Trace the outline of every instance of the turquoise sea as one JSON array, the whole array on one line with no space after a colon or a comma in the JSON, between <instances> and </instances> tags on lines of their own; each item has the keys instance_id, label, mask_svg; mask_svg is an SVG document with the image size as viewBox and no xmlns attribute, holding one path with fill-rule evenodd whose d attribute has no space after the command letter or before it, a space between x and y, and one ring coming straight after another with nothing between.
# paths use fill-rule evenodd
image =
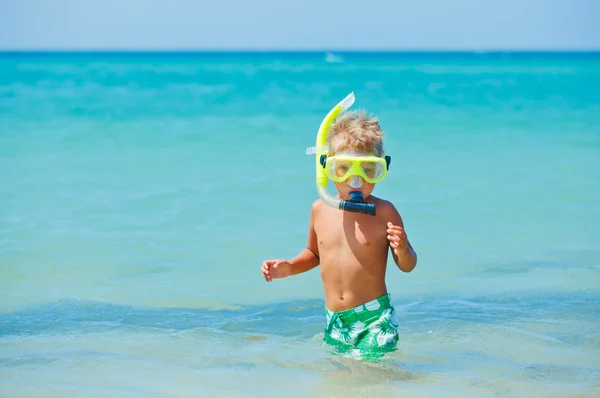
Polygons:
<instances>
[{"instance_id":1,"label":"turquoise sea","mask_svg":"<svg viewBox=\"0 0 600 398\"><path fill-rule=\"evenodd\" d=\"M466 397L600 397L600 53L252 53L0 53L0 397L280 397ZM335 356L321 342L324 321L323 294L318 270L266 284L258 271L264 259L294 256L306 243L309 207L316 198L314 158L305 154L325 113L352 90L357 95L354 107L379 116L392 163L387 179L377 186L374 194L396 203L420 260L413 273L402 273L389 262L387 281L401 330L398 350L376 364Z\"/></svg>"}]
</instances>

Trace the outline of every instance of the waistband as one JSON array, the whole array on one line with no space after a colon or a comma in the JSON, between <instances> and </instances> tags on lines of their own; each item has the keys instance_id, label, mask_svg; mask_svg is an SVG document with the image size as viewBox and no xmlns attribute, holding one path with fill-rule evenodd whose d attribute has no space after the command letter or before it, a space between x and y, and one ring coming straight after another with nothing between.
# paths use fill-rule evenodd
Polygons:
<instances>
[{"instance_id":1,"label":"waistband","mask_svg":"<svg viewBox=\"0 0 600 398\"><path fill-rule=\"evenodd\" d=\"M326 308L326 311L332 315L336 315L342 319L353 317L359 313L372 311L376 311L390 306L391 298L390 294L388 293L379 297L368 302L346 310L337 312L332 311Z\"/></svg>"}]
</instances>

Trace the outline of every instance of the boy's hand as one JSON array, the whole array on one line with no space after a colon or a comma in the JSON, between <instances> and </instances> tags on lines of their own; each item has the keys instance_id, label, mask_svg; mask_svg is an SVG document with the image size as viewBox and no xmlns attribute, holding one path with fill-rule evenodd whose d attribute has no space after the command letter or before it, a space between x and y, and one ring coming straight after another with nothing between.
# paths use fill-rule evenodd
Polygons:
<instances>
[{"instance_id":1,"label":"boy's hand","mask_svg":"<svg viewBox=\"0 0 600 398\"><path fill-rule=\"evenodd\" d=\"M387 236L390 246L394 251L397 256L405 252L408 246L408 242L406 234L403 228L395 225L388 221L387 226Z\"/></svg>"},{"instance_id":2,"label":"boy's hand","mask_svg":"<svg viewBox=\"0 0 600 398\"><path fill-rule=\"evenodd\" d=\"M268 260L264 261L261 270L265 281L270 282L276 278L284 278L290 275L290 269L291 265L288 261L280 259L275 260Z\"/></svg>"}]
</instances>

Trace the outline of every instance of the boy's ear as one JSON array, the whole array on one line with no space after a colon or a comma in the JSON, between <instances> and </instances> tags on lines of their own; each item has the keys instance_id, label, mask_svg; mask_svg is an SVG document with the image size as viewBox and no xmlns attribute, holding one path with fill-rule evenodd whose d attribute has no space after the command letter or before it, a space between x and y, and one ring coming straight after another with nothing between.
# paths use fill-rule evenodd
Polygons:
<instances>
[{"instance_id":1,"label":"boy's ear","mask_svg":"<svg viewBox=\"0 0 600 398\"><path fill-rule=\"evenodd\" d=\"M389 171L389 167L391 163L391 156L388 155L384 157L384 158L386 162L387 167L387 171Z\"/></svg>"}]
</instances>

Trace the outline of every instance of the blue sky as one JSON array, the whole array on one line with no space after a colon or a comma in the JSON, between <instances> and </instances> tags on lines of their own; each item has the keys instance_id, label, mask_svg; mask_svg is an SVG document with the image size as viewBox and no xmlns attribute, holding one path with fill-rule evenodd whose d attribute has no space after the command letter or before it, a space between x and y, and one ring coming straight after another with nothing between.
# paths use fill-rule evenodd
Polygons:
<instances>
[{"instance_id":1,"label":"blue sky","mask_svg":"<svg viewBox=\"0 0 600 398\"><path fill-rule=\"evenodd\" d=\"M183 50L223 49L236 50L256 49L269 50L520 50L600 50L600 0L345 0L302 0L296 1L274 0L219 0L208 2L203 0L0 0L0 50L41 49L160 49Z\"/></svg>"}]
</instances>

